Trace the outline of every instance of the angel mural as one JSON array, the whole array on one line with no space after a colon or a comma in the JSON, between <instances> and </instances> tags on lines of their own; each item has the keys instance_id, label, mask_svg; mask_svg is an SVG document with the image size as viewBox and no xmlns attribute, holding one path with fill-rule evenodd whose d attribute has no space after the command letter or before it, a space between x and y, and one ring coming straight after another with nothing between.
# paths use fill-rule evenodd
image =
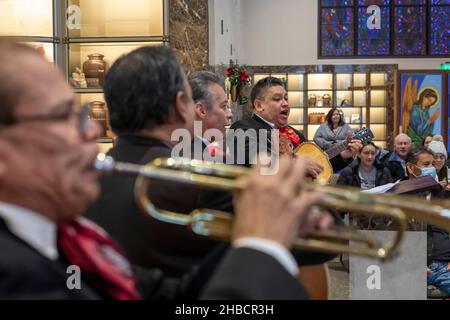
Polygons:
<instances>
[{"instance_id":1,"label":"angel mural","mask_svg":"<svg viewBox=\"0 0 450 320\"><path fill-rule=\"evenodd\" d=\"M410 77L407 81L404 89L403 98L403 129L411 138L415 147L421 147L423 138L429 135L434 136L435 124L440 116L440 108L433 109L439 104L439 94L436 88L429 86L422 88L418 93L418 80L415 80L413 86L413 79Z\"/></svg>"}]
</instances>

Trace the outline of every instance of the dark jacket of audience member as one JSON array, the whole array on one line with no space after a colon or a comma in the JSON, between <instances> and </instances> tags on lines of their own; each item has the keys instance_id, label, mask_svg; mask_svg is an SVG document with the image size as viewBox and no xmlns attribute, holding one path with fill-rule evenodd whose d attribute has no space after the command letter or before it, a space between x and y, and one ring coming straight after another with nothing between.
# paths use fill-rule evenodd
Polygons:
<instances>
[{"instance_id":1,"label":"dark jacket of audience member","mask_svg":"<svg viewBox=\"0 0 450 320\"><path fill-rule=\"evenodd\" d=\"M449 232L436 226L428 225L427 230L428 239L427 262L428 265L433 261L450 262L450 237ZM432 199L450 199L450 192L445 190L440 186L436 186L432 191Z\"/></svg>"},{"instance_id":2,"label":"dark jacket of audience member","mask_svg":"<svg viewBox=\"0 0 450 320\"><path fill-rule=\"evenodd\" d=\"M389 169L391 176L393 181L397 181L406 177L407 177L407 174L403 166L400 158L396 153L391 151L392 152L390 152L380 159L380 163Z\"/></svg>"},{"instance_id":3,"label":"dark jacket of audience member","mask_svg":"<svg viewBox=\"0 0 450 320\"><path fill-rule=\"evenodd\" d=\"M359 175L360 160L355 160L352 164L341 171L337 184L342 185L352 186L360 188L361 186L361 179ZM375 161L374 165L376 169L376 175L375 186L379 186L387 184L392 182L392 178L389 169L385 167L377 161Z\"/></svg>"}]
</instances>

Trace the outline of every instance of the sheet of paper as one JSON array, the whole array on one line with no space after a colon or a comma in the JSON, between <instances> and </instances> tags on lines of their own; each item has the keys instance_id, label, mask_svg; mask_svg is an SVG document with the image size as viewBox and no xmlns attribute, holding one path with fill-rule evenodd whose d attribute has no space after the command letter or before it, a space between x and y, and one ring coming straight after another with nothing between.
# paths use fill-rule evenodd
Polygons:
<instances>
[{"instance_id":1,"label":"sheet of paper","mask_svg":"<svg viewBox=\"0 0 450 320\"><path fill-rule=\"evenodd\" d=\"M398 181L394 183L391 183L380 186L368 190L364 190L360 192L367 193L371 193L376 194L385 193L392 189L399 181Z\"/></svg>"}]
</instances>

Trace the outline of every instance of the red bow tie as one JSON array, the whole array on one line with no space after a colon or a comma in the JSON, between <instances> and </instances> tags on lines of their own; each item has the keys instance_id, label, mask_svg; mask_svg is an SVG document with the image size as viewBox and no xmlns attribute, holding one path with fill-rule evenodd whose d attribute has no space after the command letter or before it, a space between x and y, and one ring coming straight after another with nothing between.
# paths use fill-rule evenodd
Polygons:
<instances>
[{"instance_id":1,"label":"red bow tie","mask_svg":"<svg viewBox=\"0 0 450 320\"><path fill-rule=\"evenodd\" d=\"M288 126L287 126L279 129L280 135L282 135L288 139L292 144L294 148L298 147L302 142L300 138L294 130Z\"/></svg>"},{"instance_id":2,"label":"red bow tie","mask_svg":"<svg viewBox=\"0 0 450 320\"><path fill-rule=\"evenodd\" d=\"M63 224L58 226L58 245L66 257L69 263L80 268L82 278L87 279L89 284L103 293L103 294L119 300L135 300L140 298L136 288L135 278L130 265L126 258L122 255L121 251L117 244L113 242L103 230L87 219L81 218L69 224Z\"/></svg>"}]
</instances>

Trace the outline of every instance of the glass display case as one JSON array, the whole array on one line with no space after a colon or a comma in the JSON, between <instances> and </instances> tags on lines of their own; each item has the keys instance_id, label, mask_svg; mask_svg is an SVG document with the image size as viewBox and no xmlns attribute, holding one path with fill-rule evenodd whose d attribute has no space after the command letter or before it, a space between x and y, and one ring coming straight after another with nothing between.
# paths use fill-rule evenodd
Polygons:
<instances>
[{"instance_id":1,"label":"glass display case","mask_svg":"<svg viewBox=\"0 0 450 320\"><path fill-rule=\"evenodd\" d=\"M19 37L20 41L31 45L53 62L59 66L76 93L79 103L92 105L91 117L103 125L105 116L107 121L107 107L104 103L102 86L106 72L118 57L139 47L149 45L168 44L168 0L131 0L127 1L119 0L0 0L0 35ZM103 136L101 141L111 142L112 134L109 130L103 130Z\"/></svg>"},{"instance_id":2,"label":"glass display case","mask_svg":"<svg viewBox=\"0 0 450 320\"><path fill-rule=\"evenodd\" d=\"M303 132L308 141L312 141L317 130L321 124L325 122L325 118L329 110L334 107L340 108L343 112L346 122L355 130L368 126L376 136L374 141L378 146L386 148L388 136L387 74L383 72L328 72L271 74L267 73L255 73L254 78L255 83L259 80L269 75L280 78L285 81L291 110L289 120L290 125Z\"/></svg>"},{"instance_id":3,"label":"glass display case","mask_svg":"<svg viewBox=\"0 0 450 320\"><path fill-rule=\"evenodd\" d=\"M103 134L101 142L109 142L108 138L113 138L108 126L104 131L104 126L108 121L107 107L104 101L102 86L109 67L122 55L142 46L167 44L168 40L167 0L133 0L129 1L115 0L65 0L67 22L64 30L63 49L65 54L63 66L69 82L74 89L81 104L90 104L92 110L91 115L101 125Z\"/></svg>"},{"instance_id":4,"label":"glass display case","mask_svg":"<svg viewBox=\"0 0 450 320\"><path fill-rule=\"evenodd\" d=\"M55 62L55 45L58 41L55 34L56 30L54 25L55 13L53 0L2 0L0 3L0 36L11 36L21 38L26 43L33 47L50 61Z\"/></svg>"}]
</instances>

